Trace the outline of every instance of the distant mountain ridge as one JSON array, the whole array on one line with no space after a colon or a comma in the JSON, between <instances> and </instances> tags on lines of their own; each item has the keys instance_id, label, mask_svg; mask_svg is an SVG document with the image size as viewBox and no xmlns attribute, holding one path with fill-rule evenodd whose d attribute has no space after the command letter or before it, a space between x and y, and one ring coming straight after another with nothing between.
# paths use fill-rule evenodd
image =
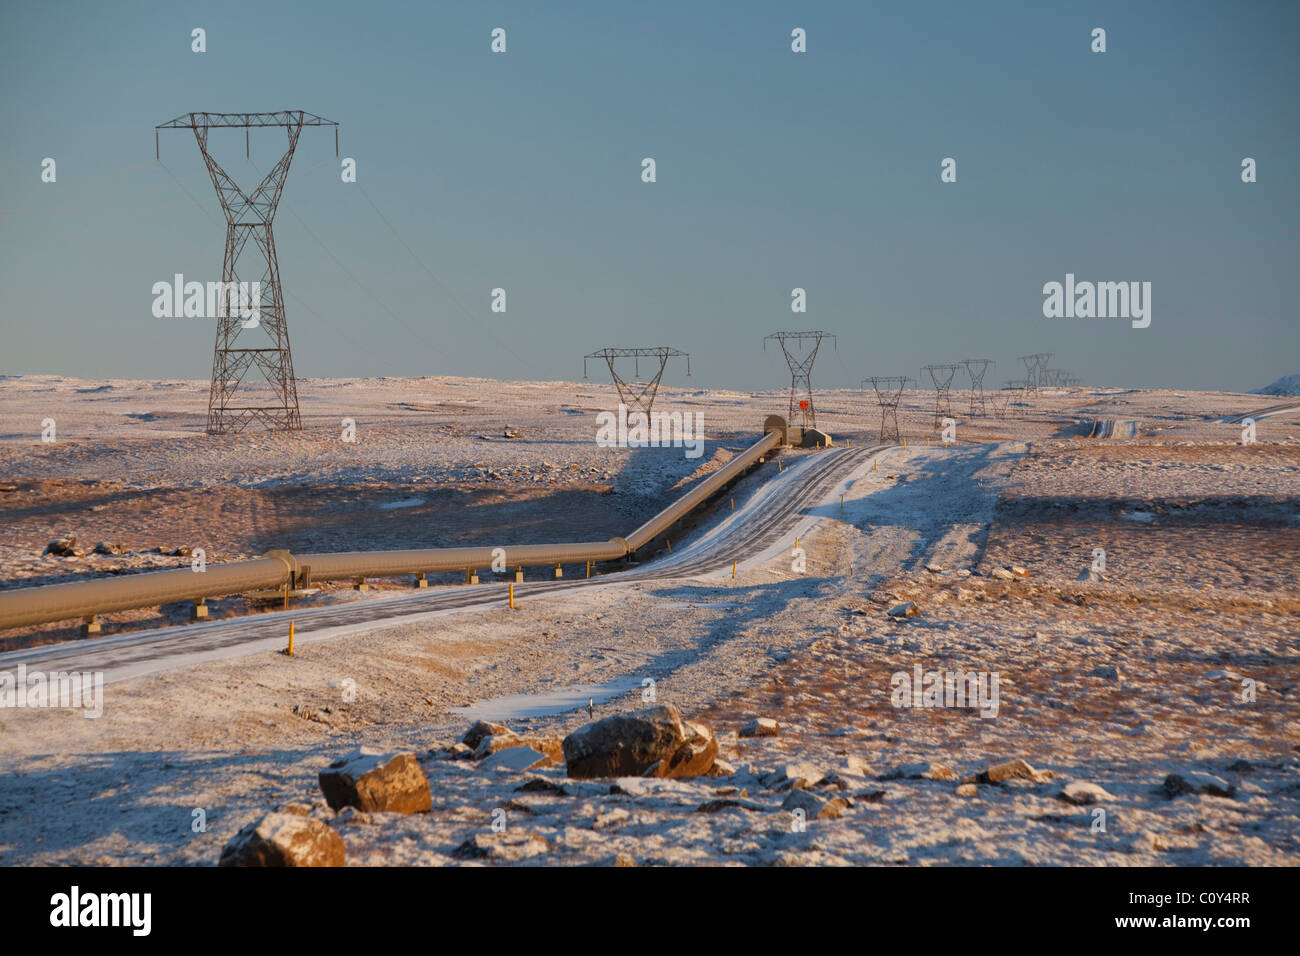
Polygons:
<instances>
[{"instance_id":1,"label":"distant mountain ridge","mask_svg":"<svg viewBox=\"0 0 1300 956\"><path fill-rule=\"evenodd\" d=\"M1289 396L1300 395L1300 372L1282 377L1269 385L1254 391L1250 394Z\"/></svg>"}]
</instances>

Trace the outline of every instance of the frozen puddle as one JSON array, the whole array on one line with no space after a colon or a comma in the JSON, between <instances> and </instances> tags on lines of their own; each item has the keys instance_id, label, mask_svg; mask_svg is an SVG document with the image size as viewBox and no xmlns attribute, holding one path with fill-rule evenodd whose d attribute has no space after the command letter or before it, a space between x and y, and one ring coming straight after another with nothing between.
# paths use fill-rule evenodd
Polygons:
<instances>
[{"instance_id":1,"label":"frozen puddle","mask_svg":"<svg viewBox=\"0 0 1300 956\"><path fill-rule=\"evenodd\" d=\"M469 719L502 722L523 718L552 716L586 707L589 701L602 703L642 686L641 678L630 677L599 685L582 685L564 688L537 695L511 695L479 702L467 707L450 708L450 712L462 715Z\"/></svg>"},{"instance_id":2,"label":"frozen puddle","mask_svg":"<svg viewBox=\"0 0 1300 956\"><path fill-rule=\"evenodd\" d=\"M425 499L416 497L383 503L378 506L380 510L393 510L417 506L425 503Z\"/></svg>"}]
</instances>

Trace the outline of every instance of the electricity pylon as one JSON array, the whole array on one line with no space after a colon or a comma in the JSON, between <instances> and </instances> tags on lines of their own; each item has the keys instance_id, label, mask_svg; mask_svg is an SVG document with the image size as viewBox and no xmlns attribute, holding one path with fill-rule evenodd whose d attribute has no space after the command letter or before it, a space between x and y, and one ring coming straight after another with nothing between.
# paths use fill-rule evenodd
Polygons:
<instances>
[{"instance_id":1,"label":"electricity pylon","mask_svg":"<svg viewBox=\"0 0 1300 956\"><path fill-rule=\"evenodd\" d=\"M951 405L951 384L957 371L961 366L957 364L935 364L922 367L922 371L928 373L933 384L936 389L936 408L934 424L936 428L940 427L943 418L953 416Z\"/></svg>"},{"instance_id":2,"label":"electricity pylon","mask_svg":"<svg viewBox=\"0 0 1300 956\"><path fill-rule=\"evenodd\" d=\"M690 358L688 354L668 347L652 347L648 348L606 348L584 356L584 380L587 376L587 360L598 358L606 360L621 402L629 408L638 408L649 416L667 362L670 357L683 356L687 361L687 375L690 376ZM639 374L639 361L643 358L658 359L658 371L649 381L643 381ZM616 358L634 358L634 381L628 382L617 372Z\"/></svg>"},{"instance_id":3,"label":"electricity pylon","mask_svg":"<svg viewBox=\"0 0 1300 956\"><path fill-rule=\"evenodd\" d=\"M334 126L338 153L338 124L309 113L291 110L267 113L188 113L155 128L168 128L193 130L228 223L221 281L224 289L242 281L258 281L258 293L251 303L250 316L231 315L228 298L219 307L206 432L213 434L241 432L252 421L263 421L272 429L299 430L301 423L272 223L299 137L304 126ZM210 128L245 128L247 154L251 127L278 127L287 129L288 146L282 157L251 193L245 193L213 158L207 141ZM240 396L246 374L256 366L274 396L271 402Z\"/></svg>"},{"instance_id":4,"label":"electricity pylon","mask_svg":"<svg viewBox=\"0 0 1300 956\"><path fill-rule=\"evenodd\" d=\"M1026 391L1036 391L1043 384L1042 373L1046 368L1052 357L1052 353L1037 353L1018 357L1026 369L1025 387Z\"/></svg>"},{"instance_id":5,"label":"electricity pylon","mask_svg":"<svg viewBox=\"0 0 1300 956\"><path fill-rule=\"evenodd\" d=\"M775 339L780 343L792 375L792 381L789 399L788 424L793 426L797 417L803 428L816 428L815 410L811 382L811 371L823 338L831 338L837 349L837 340L834 334L823 331L805 331L801 332L777 332L764 337L764 350L769 339Z\"/></svg>"},{"instance_id":6,"label":"electricity pylon","mask_svg":"<svg viewBox=\"0 0 1300 956\"><path fill-rule=\"evenodd\" d=\"M896 442L901 440L897 416L897 411L902 392L906 389L909 378L901 376L891 376L887 377L873 377L863 382L870 381L876 394L881 411L881 421L879 437L881 441L891 440Z\"/></svg>"},{"instance_id":7,"label":"electricity pylon","mask_svg":"<svg viewBox=\"0 0 1300 956\"><path fill-rule=\"evenodd\" d=\"M962 363L966 370L971 381L970 412L972 416L985 414L985 402L983 386L983 378L988 369L994 364L992 360L984 359L965 359Z\"/></svg>"}]
</instances>

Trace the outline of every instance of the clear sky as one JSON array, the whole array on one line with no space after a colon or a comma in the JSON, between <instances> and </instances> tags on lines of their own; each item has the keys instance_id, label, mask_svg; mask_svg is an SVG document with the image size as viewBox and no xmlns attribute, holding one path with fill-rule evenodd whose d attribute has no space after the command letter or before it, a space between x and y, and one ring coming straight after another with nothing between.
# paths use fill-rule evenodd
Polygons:
<instances>
[{"instance_id":1,"label":"clear sky","mask_svg":"<svg viewBox=\"0 0 1300 956\"><path fill-rule=\"evenodd\" d=\"M814 384L850 387L869 374L918 374L919 365L985 356L997 362L987 382L1022 376L1016 355L1046 351L1084 383L1248 390L1300 369L1300 329L1295 292L1300 254L1300 4L1289 2L661 2L47 2L0 1L0 373L54 373L84 377L205 378L211 373L212 320L153 318L151 286L178 273L202 281L220 279L225 224L191 132L164 130L157 164L153 127L184 113L304 109L341 123L341 156L356 158L358 183L342 183L331 130L304 131L274 225L298 376L473 375L501 378L580 378L583 354L605 346L670 346L692 353L693 378L672 366L664 381L703 387L784 388L790 380L778 350L761 348L769 331L825 328L839 337L817 360ZM1124 319L1045 319L1042 286L1069 273L1081 280L1151 282L1151 327L1136 330ZM242 131L212 132L215 154L237 181L251 186L280 156L283 132L257 130L246 162ZM807 289L807 314L790 312L792 288ZM507 313L490 312L492 288L507 290ZM957 160L957 183L939 181L943 158ZM1256 159L1258 182L1241 182L1242 157ZM207 53L191 52L192 28L206 29ZM642 158L656 159L657 183L641 182ZM494 27L506 29L507 53L490 52ZM807 53L791 52L793 28L807 30ZM1091 52L1093 27L1106 29L1106 53ZM56 159L57 182L41 182L43 158Z\"/></svg>"}]
</instances>

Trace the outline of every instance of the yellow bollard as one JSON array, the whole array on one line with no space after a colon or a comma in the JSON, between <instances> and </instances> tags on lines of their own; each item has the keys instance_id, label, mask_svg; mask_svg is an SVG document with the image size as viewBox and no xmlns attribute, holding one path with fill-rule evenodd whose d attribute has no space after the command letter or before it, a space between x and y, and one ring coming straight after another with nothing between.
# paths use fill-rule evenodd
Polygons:
<instances>
[{"instance_id":1,"label":"yellow bollard","mask_svg":"<svg viewBox=\"0 0 1300 956\"><path fill-rule=\"evenodd\" d=\"M778 461L779 472L783 472L783 466L782 462L779 458Z\"/></svg>"},{"instance_id":2,"label":"yellow bollard","mask_svg":"<svg viewBox=\"0 0 1300 956\"><path fill-rule=\"evenodd\" d=\"M515 609L514 594L514 585L512 582L509 586L509 609Z\"/></svg>"},{"instance_id":3,"label":"yellow bollard","mask_svg":"<svg viewBox=\"0 0 1300 956\"><path fill-rule=\"evenodd\" d=\"M904 437L902 441L903 441L903 445L904 451L907 447L906 442L906 438Z\"/></svg>"},{"instance_id":4,"label":"yellow bollard","mask_svg":"<svg viewBox=\"0 0 1300 956\"><path fill-rule=\"evenodd\" d=\"M930 444L930 441L928 437L927 436L926 443L926 447L928 448Z\"/></svg>"},{"instance_id":5,"label":"yellow bollard","mask_svg":"<svg viewBox=\"0 0 1300 956\"><path fill-rule=\"evenodd\" d=\"M795 540L794 545L795 549L798 549L798 536L795 536Z\"/></svg>"},{"instance_id":6,"label":"yellow bollard","mask_svg":"<svg viewBox=\"0 0 1300 956\"><path fill-rule=\"evenodd\" d=\"M733 561L732 578L734 581L736 574L737 562Z\"/></svg>"},{"instance_id":7,"label":"yellow bollard","mask_svg":"<svg viewBox=\"0 0 1300 956\"><path fill-rule=\"evenodd\" d=\"M671 545L671 541L666 539L667 549L670 555L672 552Z\"/></svg>"},{"instance_id":8,"label":"yellow bollard","mask_svg":"<svg viewBox=\"0 0 1300 956\"><path fill-rule=\"evenodd\" d=\"M733 496L730 500L731 506L731 510L734 511L735 509L734 498Z\"/></svg>"},{"instance_id":9,"label":"yellow bollard","mask_svg":"<svg viewBox=\"0 0 1300 956\"><path fill-rule=\"evenodd\" d=\"M873 472L876 472L878 469L878 459L874 459L876 460L873 460Z\"/></svg>"},{"instance_id":10,"label":"yellow bollard","mask_svg":"<svg viewBox=\"0 0 1300 956\"><path fill-rule=\"evenodd\" d=\"M291 620L290 626L288 647L286 652L287 656L294 656L294 621Z\"/></svg>"},{"instance_id":11,"label":"yellow bollard","mask_svg":"<svg viewBox=\"0 0 1300 956\"><path fill-rule=\"evenodd\" d=\"M851 439L846 439L846 448L851 448Z\"/></svg>"},{"instance_id":12,"label":"yellow bollard","mask_svg":"<svg viewBox=\"0 0 1300 956\"><path fill-rule=\"evenodd\" d=\"M586 564L586 576L588 579L591 577L592 561L588 560Z\"/></svg>"}]
</instances>

